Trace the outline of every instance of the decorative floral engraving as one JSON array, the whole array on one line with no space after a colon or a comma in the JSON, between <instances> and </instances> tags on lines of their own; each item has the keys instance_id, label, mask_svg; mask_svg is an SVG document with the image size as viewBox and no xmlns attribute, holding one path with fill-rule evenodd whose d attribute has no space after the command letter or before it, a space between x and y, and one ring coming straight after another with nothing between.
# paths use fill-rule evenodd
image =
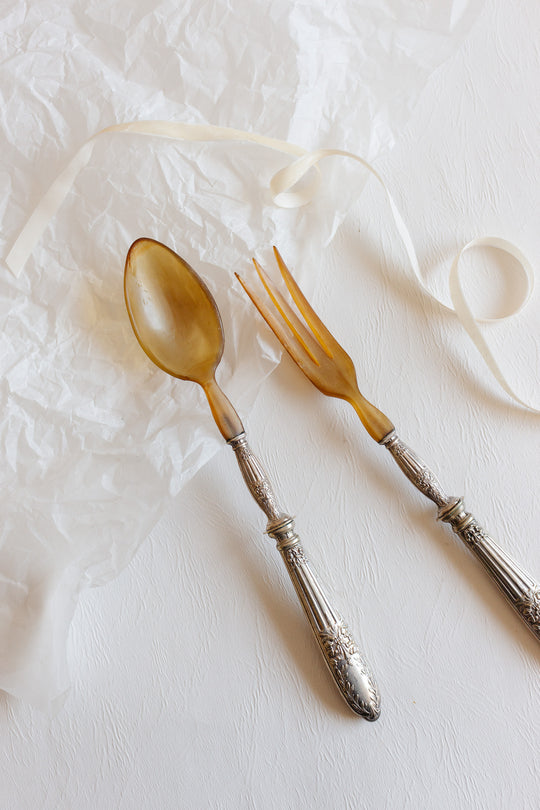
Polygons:
<instances>
[{"instance_id":1,"label":"decorative floral engraving","mask_svg":"<svg viewBox=\"0 0 540 810\"><path fill-rule=\"evenodd\" d=\"M402 470L409 479L421 492L438 506L442 506L446 503L448 499L435 475L420 459L409 447L396 436L396 437L387 443L387 447Z\"/></svg>"},{"instance_id":2,"label":"decorative floral engraving","mask_svg":"<svg viewBox=\"0 0 540 810\"><path fill-rule=\"evenodd\" d=\"M261 464L258 458L254 455L249 446L246 439L243 437L230 443L235 452L242 475L254 499L270 520L275 520L282 514L274 492Z\"/></svg>"},{"instance_id":3,"label":"decorative floral engraving","mask_svg":"<svg viewBox=\"0 0 540 810\"><path fill-rule=\"evenodd\" d=\"M279 513L279 507L274 493L268 481L256 481L252 486L251 489L255 499L267 516L273 517Z\"/></svg>"},{"instance_id":4,"label":"decorative floral engraving","mask_svg":"<svg viewBox=\"0 0 540 810\"><path fill-rule=\"evenodd\" d=\"M337 623L331 631L321 631L319 635L324 648L330 660L337 662L347 662L355 655L359 654L359 650L354 641L347 626L343 623Z\"/></svg>"},{"instance_id":5,"label":"decorative floral engraving","mask_svg":"<svg viewBox=\"0 0 540 810\"><path fill-rule=\"evenodd\" d=\"M307 564L307 559L304 550L301 545L297 545L292 547L285 550L284 555L287 561L291 566L296 567Z\"/></svg>"},{"instance_id":6,"label":"decorative floral engraving","mask_svg":"<svg viewBox=\"0 0 540 810\"><path fill-rule=\"evenodd\" d=\"M477 523L473 522L459 533L464 541L471 549L486 539L486 533Z\"/></svg>"},{"instance_id":7,"label":"decorative floral engraving","mask_svg":"<svg viewBox=\"0 0 540 810\"><path fill-rule=\"evenodd\" d=\"M319 632L319 637L334 676L349 706L357 713L370 721L376 720L380 714L380 696L377 686L366 662L360 653L346 625L341 622L336 624L332 630ZM354 682L351 676L355 675Z\"/></svg>"},{"instance_id":8,"label":"decorative floral engraving","mask_svg":"<svg viewBox=\"0 0 540 810\"><path fill-rule=\"evenodd\" d=\"M528 623L534 626L537 631L540 631L540 588L535 588L529 590L523 594L517 603L518 610Z\"/></svg>"},{"instance_id":9,"label":"decorative floral engraving","mask_svg":"<svg viewBox=\"0 0 540 810\"><path fill-rule=\"evenodd\" d=\"M438 481L434 474L426 467L421 472L414 483L423 494L439 506L443 505L447 499L445 494L444 494Z\"/></svg>"}]
</instances>

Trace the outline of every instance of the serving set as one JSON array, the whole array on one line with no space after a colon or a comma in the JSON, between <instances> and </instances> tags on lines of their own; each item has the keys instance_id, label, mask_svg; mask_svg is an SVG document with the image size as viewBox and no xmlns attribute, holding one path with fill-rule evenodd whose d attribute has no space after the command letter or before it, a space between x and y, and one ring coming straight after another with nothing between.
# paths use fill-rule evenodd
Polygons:
<instances>
[{"instance_id":1,"label":"serving set","mask_svg":"<svg viewBox=\"0 0 540 810\"><path fill-rule=\"evenodd\" d=\"M371 669L341 614L333 605L307 557L296 531L293 517L282 509L260 459L251 450L242 421L215 379L224 348L224 332L217 304L200 275L172 249L152 239L140 238L131 245L126 258L124 278L125 303L137 341L152 362L171 376L201 385L219 431L234 452L242 476L252 496L267 518L266 533L274 539L334 681L350 708L361 717L374 722L380 715L380 693ZM253 260L262 285L261 294L237 275L241 286L298 367L321 393L350 402L371 438L387 449L412 484L437 507L437 519L449 524L484 567L501 592L536 638L540 641L540 586L489 536L459 498L446 494L434 473L398 435L392 421L360 393L353 361L316 315L275 247L275 258L295 310L257 261Z\"/></svg>"}]
</instances>

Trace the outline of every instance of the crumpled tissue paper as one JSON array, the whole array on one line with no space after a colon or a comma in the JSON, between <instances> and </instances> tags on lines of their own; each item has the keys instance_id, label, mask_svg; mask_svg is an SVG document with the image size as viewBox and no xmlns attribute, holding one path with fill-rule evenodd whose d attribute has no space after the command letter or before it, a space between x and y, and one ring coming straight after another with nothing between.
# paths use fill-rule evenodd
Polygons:
<instances>
[{"instance_id":1,"label":"crumpled tissue paper","mask_svg":"<svg viewBox=\"0 0 540 810\"><path fill-rule=\"evenodd\" d=\"M227 338L219 382L245 418L261 383L279 361L278 350L235 282L232 272L245 270L252 254L267 259L276 242L305 289L312 290L321 247L328 245L361 186L360 173L345 188L329 173L322 193L307 209L282 210L273 205L267 187L270 177L290 160L275 151L247 143L179 143L134 135L108 134L97 139L93 154L17 278L2 264L0 275L0 430L2 455L0 561L0 689L45 709L70 686L65 645L80 589L106 582L120 572L183 484L223 445L200 388L168 377L149 363L132 334L123 303L122 276L126 252L136 237L151 236L173 247L207 280L221 311ZM409 2L351 3L239 2L212 2L109 4L71 0L66 3L14 3L3 19L1 100L2 256L6 255L34 206L77 149L98 130L120 121L155 119L235 127L294 142L308 148L327 146L350 149L372 160L391 147L430 73L455 50L475 19L480 2L440 2L436 8Z\"/></svg>"}]
</instances>

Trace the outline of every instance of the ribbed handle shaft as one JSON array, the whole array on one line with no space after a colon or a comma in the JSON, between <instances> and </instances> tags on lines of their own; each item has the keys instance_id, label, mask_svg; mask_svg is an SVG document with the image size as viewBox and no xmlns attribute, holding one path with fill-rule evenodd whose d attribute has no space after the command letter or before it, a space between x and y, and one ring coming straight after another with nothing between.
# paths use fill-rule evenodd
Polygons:
<instances>
[{"instance_id":1,"label":"ribbed handle shaft","mask_svg":"<svg viewBox=\"0 0 540 810\"><path fill-rule=\"evenodd\" d=\"M449 523L482 564L488 573L499 587L508 601L538 640L540 641L540 587L484 530L478 523L472 514L465 510L462 499L454 499L454 501L439 510L439 519Z\"/></svg>"},{"instance_id":2,"label":"ribbed handle shaft","mask_svg":"<svg viewBox=\"0 0 540 810\"><path fill-rule=\"evenodd\" d=\"M422 460L393 431L380 442L388 449L401 469L417 489L436 504L438 508L438 519L450 524L453 530L471 550L503 593L506 598L538 640L540 640L540 586L512 560L483 529L472 514L466 511L462 499L449 496L444 492L437 478Z\"/></svg>"},{"instance_id":3,"label":"ribbed handle shaft","mask_svg":"<svg viewBox=\"0 0 540 810\"><path fill-rule=\"evenodd\" d=\"M328 598L305 555L304 551L294 530L293 518L280 509L273 490L259 459L253 454L244 433L228 442L235 452L242 475L252 495L268 519L266 532L275 539L298 596L308 618L324 658L343 697L354 712L370 721L376 720L380 714L380 698L377 686L367 664L339 613L332 607Z\"/></svg>"}]
</instances>

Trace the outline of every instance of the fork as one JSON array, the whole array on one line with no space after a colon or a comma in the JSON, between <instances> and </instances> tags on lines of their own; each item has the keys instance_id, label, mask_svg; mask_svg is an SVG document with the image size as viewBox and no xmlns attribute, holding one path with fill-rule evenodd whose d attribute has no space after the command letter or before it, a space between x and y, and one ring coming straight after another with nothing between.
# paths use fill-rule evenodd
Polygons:
<instances>
[{"instance_id":1,"label":"fork","mask_svg":"<svg viewBox=\"0 0 540 810\"><path fill-rule=\"evenodd\" d=\"M401 440L389 418L373 405L360 393L353 361L329 331L310 305L283 260L278 250L274 247L275 258L286 286L303 320L299 316L274 284L258 262L253 259L256 270L273 306L268 306L237 272L236 277L253 303L288 353L310 381L325 395L343 399L352 405L370 436L389 451L399 467L416 488L438 507L437 519L447 523L479 560L511 605L540 642L540 586L502 550L466 509L462 498L447 495L435 475L411 448Z\"/></svg>"}]
</instances>

